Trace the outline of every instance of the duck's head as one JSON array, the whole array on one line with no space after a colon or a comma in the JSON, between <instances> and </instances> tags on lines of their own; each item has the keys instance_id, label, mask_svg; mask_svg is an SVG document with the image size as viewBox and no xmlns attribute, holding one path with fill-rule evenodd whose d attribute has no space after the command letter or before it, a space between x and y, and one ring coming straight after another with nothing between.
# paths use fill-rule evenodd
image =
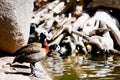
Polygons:
<instances>
[{"instance_id":1,"label":"duck's head","mask_svg":"<svg viewBox=\"0 0 120 80\"><path fill-rule=\"evenodd\" d=\"M43 33L41 33L40 36L40 38L44 40L45 38L46 40L46 35Z\"/></svg>"},{"instance_id":2,"label":"duck's head","mask_svg":"<svg viewBox=\"0 0 120 80\"><path fill-rule=\"evenodd\" d=\"M53 44L49 46L49 55L47 56L51 56L58 53L60 49L60 46L57 44Z\"/></svg>"},{"instance_id":3,"label":"duck's head","mask_svg":"<svg viewBox=\"0 0 120 80\"><path fill-rule=\"evenodd\" d=\"M51 51L59 51L60 50L60 46L57 44L52 44L54 45L50 45L49 47Z\"/></svg>"},{"instance_id":4,"label":"duck's head","mask_svg":"<svg viewBox=\"0 0 120 80\"><path fill-rule=\"evenodd\" d=\"M43 31L45 32L41 32L40 35L40 41L42 44L45 40L46 42L46 40L48 33L47 31Z\"/></svg>"}]
</instances>

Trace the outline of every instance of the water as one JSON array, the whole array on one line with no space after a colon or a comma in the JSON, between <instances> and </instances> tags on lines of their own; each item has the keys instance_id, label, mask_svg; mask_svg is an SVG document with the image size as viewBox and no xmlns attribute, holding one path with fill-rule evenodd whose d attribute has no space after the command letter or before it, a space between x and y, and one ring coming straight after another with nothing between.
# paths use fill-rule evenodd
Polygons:
<instances>
[{"instance_id":1,"label":"water","mask_svg":"<svg viewBox=\"0 0 120 80\"><path fill-rule=\"evenodd\" d=\"M45 61L44 65L50 73L54 76L54 80L120 80L120 56L112 56L111 54L111 56L104 58L106 57L97 57L87 58L83 56L69 57L68 57L64 59L63 59L60 57L49 57L45 59Z\"/></svg>"}]
</instances>

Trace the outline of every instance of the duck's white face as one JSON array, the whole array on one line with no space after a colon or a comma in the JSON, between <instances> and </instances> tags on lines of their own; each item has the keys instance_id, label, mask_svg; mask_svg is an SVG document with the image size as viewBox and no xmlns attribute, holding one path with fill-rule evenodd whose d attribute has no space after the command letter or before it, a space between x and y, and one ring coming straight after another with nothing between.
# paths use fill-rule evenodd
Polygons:
<instances>
[{"instance_id":1,"label":"duck's white face","mask_svg":"<svg viewBox=\"0 0 120 80\"><path fill-rule=\"evenodd\" d=\"M52 40L52 34L48 34L47 38L45 38L49 41Z\"/></svg>"},{"instance_id":2,"label":"duck's white face","mask_svg":"<svg viewBox=\"0 0 120 80\"><path fill-rule=\"evenodd\" d=\"M58 45L56 49L56 51L59 51L60 50L60 46Z\"/></svg>"},{"instance_id":3,"label":"duck's white face","mask_svg":"<svg viewBox=\"0 0 120 80\"><path fill-rule=\"evenodd\" d=\"M42 30L41 33L42 33L47 36L48 36L48 34L47 30Z\"/></svg>"}]
</instances>

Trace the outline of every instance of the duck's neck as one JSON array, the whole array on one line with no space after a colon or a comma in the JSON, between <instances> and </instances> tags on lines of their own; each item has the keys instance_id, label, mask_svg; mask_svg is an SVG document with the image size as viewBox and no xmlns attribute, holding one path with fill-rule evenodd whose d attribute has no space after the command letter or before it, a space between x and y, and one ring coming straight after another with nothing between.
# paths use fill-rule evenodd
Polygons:
<instances>
[{"instance_id":1,"label":"duck's neck","mask_svg":"<svg viewBox=\"0 0 120 80\"><path fill-rule=\"evenodd\" d=\"M45 48L46 52L47 55L49 51L49 47L47 41L44 41L43 46Z\"/></svg>"}]
</instances>

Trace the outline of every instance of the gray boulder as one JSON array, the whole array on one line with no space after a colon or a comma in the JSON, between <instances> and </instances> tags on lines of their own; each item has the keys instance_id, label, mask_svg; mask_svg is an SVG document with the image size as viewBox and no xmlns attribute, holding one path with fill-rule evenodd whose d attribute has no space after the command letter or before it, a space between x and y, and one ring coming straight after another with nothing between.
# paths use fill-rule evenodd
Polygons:
<instances>
[{"instance_id":1,"label":"gray boulder","mask_svg":"<svg viewBox=\"0 0 120 80\"><path fill-rule=\"evenodd\" d=\"M29 36L30 28L30 21L32 16L33 6L33 1L35 0L0 0L0 51L4 51L12 54L13 53L18 49L24 45L27 44Z\"/></svg>"}]
</instances>

